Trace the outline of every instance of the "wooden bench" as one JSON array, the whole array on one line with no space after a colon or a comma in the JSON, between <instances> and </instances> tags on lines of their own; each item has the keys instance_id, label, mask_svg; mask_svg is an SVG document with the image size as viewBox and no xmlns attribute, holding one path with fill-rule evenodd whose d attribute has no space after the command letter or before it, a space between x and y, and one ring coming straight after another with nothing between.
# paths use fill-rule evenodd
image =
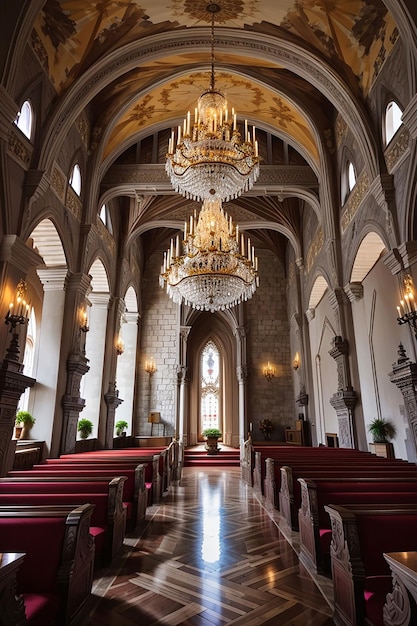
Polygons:
<instances>
[{"instance_id":1,"label":"wooden bench","mask_svg":"<svg viewBox=\"0 0 417 626\"><path fill-rule=\"evenodd\" d=\"M383 626L383 608L387 595L392 589L392 582L390 570L383 556L385 552L412 551L417 550L417 505L385 505L382 510L378 505L365 507L350 505L349 508L335 505L326 505L325 508L330 517L332 529L331 554L331 564L334 594L334 621L345 626L361 626L369 621L374 626Z\"/></svg>"},{"instance_id":2,"label":"wooden bench","mask_svg":"<svg viewBox=\"0 0 417 626\"><path fill-rule=\"evenodd\" d=\"M44 483L23 482L15 484L11 483L0 483L0 506L6 506L23 505L27 506L50 505L70 505L74 508L82 504L89 503L94 505L91 521L90 534L94 537L95 547L95 561L96 565L108 564L122 552L126 526L126 509L123 504L123 485L126 479L122 476L113 478L110 482L99 483L99 492L92 483L58 482L46 483L46 490ZM80 491L85 487L89 491ZM107 490L101 489L102 484Z\"/></svg>"},{"instance_id":3,"label":"wooden bench","mask_svg":"<svg viewBox=\"0 0 417 626\"><path fill-rule=\"evenodd\" d=\"M332 480L337 480L340 478L378 478L383 477L388 480L390 477L405 478L417 478L417 467L412 465L408 468L404 468L400 466L396 468L377 467L373 465L367 466L360 466L356 463L345 467L341 466L336 466L331 469L316 465L316 466L308 468L301 468L285 466L281 467L281 484L279 496L279 508L284 528L288 530L298 530L298 511L301 505L301 488L297 478L320 478Z\"/></svg>"},{"instance_id":4,"label":"wooden bench","mask_svg":"<svg viewBox=\"0 0 417 626\"><path fill-rule=\"evenodd\" d=\"M50 477L49 478L74 480L78 481L80 478L94 482L100 478L109 480L118 476L125 476L126 480L123 487L123 503L127 508L127 527L133 530L143 518L146 509L145 466L142 464L132 468L124 468L121 470L111 467L105 469L93 467L93 468L88 467L84 469L66 468L49 468L45 466L43 469L20 471L13 470L8 473L7 478L22 478L26 479Z\"/></svg>"},{"instance_id":5,"label":"wooden bench","mask_svg":"<svg viewBox=\"0 0 417 626\"><path fill-rule=\"evenodd\" d=\"M25 553L16 575L17 591L15 610L16 625L41 626L71 626L79 622L82 618L91 594L94 560L94 542L89 532L93 505L85 504L73 510L67 506L55 507L44 506L30 507L0 507L0 551L8 553ZM9 613L1 612L3 616L12 614L13 607L8 606Z\"/></svg>"},{"instance_id":6,"label":"wooden bench","mask_svg":"<svg viewBox=\"0 0 417 626\"><path fill-rule=\"evenodd\" d=\"M327 574L330 570L330 550L331 530L330 519L325 509L325 505L337 505L348 506L352 504L358 505L375 504L410 504L417 503L417 478L401 482L397 481L389 482L383 478L359 482L353 479L345 481L314 480L299 478L301 490L301 506L298 512L299 522L300 561L310 572L315 573Z\"/></svg>"}]
</instances>

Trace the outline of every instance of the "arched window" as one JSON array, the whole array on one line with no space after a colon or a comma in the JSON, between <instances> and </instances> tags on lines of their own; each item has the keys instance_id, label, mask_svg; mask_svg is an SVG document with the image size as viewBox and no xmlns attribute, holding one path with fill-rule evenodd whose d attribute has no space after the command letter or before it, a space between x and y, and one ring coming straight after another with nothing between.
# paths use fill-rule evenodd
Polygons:
<instances>
[{"instance_id":1,"label":"arched window","mask_svg":"<svg viewBox=\"0 0 417 626\"><path fill-rule=\"evenodd\" d=\"M30 314L27 331L23 363L24 365L24 374L27 376L32 377L34 372L34 358L36 339L36 320L34 310L32 307ZM22 410L27 411L29 406L29 400L31 388L27 387L25 391L20 398L18 406L18 410Z\"/></svg>"},{"instance_id":2,"label":"arched window","mask_svg":"<svg viewBox=\"0 0 417 626\"><path fill-rule=\"evenodd\" d=\"M104 203L101 208L99 216L104 225L105 225L111 234L113 234L113 230L112 225L110 213L108 206Z\"/></svg>"},{"instance_id":3,"label":"arched window","mask_svg":"<svg viewBox=\"0 0 417 626\"><path fill-rule=\"evenodd\" d=\"M81 194L81 171L79 166L77 162L74 166L69 179L69 183L72 188L77 195L80 196Z\"/></svg>"},{"instance_id":4,"label":"arched window","mask_svg":"<svg viewBox=\"0 0 417 626\"><path fill-rule=\"evenodd\" d=\"M402 124L402 111L395 101L390 101L386 107L385 116L385 141L387 145L391 140L399 128Z\"/></svg>"},{"instance_id":5,"label":"arched window","mask_svg":"<svg viewBox=\"0 0 417 626\"><path fill-rule=\"evenodd\" d=\"M348 185L349 193L353 189L356 183L356 174L355 169L353 163L349 161L348 164L347 171Z\"/></svg>"},{"instance_id":6,"label":"arched window","mask_svg":"<svg viewBox=\"0 0 417 626\"><path fill-rule=\"evenodd\" d=\"M200 362L200 433L207 428L217 428L221 430L221 421L219 412L220 406L220 356L217 348L213 341L208 341L201 353Z\"/></svg>"},{"instance_id":7,"label":"arched window","mask_svg":"<svg viewBox=\"0 0 417 626\"><path fill-rule=\"evenodd\" d=\"M31 103L28 100L23 103L21 108L14 122L18 128L22 131L25 136L30 140L32 136L33 120L33 111Z\"/></svg>"}]
</instances>

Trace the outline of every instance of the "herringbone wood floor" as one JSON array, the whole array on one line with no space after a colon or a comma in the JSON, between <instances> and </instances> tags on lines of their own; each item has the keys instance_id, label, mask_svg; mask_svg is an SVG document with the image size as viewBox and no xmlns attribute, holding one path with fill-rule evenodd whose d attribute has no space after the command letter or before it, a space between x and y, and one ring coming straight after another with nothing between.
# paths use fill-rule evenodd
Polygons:
<instances>
[{"instance_id":1,"label":"herringbone wood floor","mask_svg":"<svg viewBox=\"0 0 417 626\"><path fill-rule=\"evenodd\" d=\"M101 572L94 585L95 605L85 626L154 626L162 624L170 626L270 625L279 626L330 626L332 611L310 577L299 565L297 556L250 488L240 480L240 470L229 468L185 468L180 486L173 487L160 506L151 509L140 537L131 537L126 540L126 555L108 572Z\"/></svg>"}]
</instances>

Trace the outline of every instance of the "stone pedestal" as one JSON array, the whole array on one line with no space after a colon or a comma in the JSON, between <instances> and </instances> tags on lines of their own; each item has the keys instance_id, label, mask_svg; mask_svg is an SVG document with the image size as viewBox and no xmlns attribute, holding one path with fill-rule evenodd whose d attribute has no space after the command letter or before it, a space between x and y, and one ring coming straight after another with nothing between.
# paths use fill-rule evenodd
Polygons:
<instances>
[{"instance_id":1,"label":"stone pedestal","mask_svg":"<svg viewBox=\"0 0 417 626\"><path fill-rule=\"evenodd\" d=\"M404 400L404 405L408 423L410 436L409 441L411 448L409 451L409 461L417 462L417 368L417 364L413 362L407 357L406 352L401 343L398 352L399 357L396 363L393 364L393 370L389 375L391 382L395 384L402 393ZM412 453L413 458L410 457Z\"/></svg>"},{"instance_id":2,"label":"stone pedestal","mask_svg":"<svg viewBox=\"0 0 417 626\"><path fill-rule=\"evenodd\" d=\"M77 438L77 427L79 416L85 405L85 400L80 397L80 385L82 377L85 373L89 371L88 360L84 354L72 354L67 362L67 390L62 400L63 412L63 420L62 453L66 454L74 452Z\"/></svg>"},{"instance_id":3,"label":"stone pedestal","mask_svg":"<svg viewBox=\"0 0 417 626\"><path fill-rule=\"evenodd\" d=\"M16 441L12 439L18 403L22 394L27 387L31 387L36 383L35 379L25 376L22 372L23 366L17 361L5 359L0 368L0 476L5 476L10 469L12 469Z\"/></svg>"},{"instance_id":4,"label":"stone pedestal","mask_svg":"<svg viewBox=\"0 0 417 626\"><path fill-rule=\"evenodd\" d=\"M115 383L111 383L108 390L104 396L104 399L106 403L107 409L106 434L105 446L108 450L113 447L114 434L115 414L117 407L122 404L123 400L119 398L119 393L116 388Z\"/></svg>"}]
</instances>

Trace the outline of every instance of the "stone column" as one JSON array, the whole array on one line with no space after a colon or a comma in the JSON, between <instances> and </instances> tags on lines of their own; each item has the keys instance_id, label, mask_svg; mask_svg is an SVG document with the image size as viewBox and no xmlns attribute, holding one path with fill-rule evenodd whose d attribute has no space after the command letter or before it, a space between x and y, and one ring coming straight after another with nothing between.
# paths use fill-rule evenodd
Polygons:
<instances>
[{"instance_id":1,"label":"stone column","mask_svg":"<svg viewBox=\"0 0 417 626\"><path fill-rule=\"evenodd\" d=\"M329 353L335 360L337 365L338 383L338 391L331 396L330 403L336 412L338 418L339 434L339 441L340 447L349 448L355 447L354 436L354 417L353 413L357 398L357 393L351 388L348 363L348 343L339 336L336 336L333 341L333 346Z\"/></svg>"},{"instance_id":2,"label":"stone column","mask_svg":"<svg viewBox=\"0 0 417 626\"><path fill-rule=\"evenodd\" d=\"M13 467L14 454L16 445L16 441L12 439L13 430L15 425L15 420L18 403L21 395L27 387L31 387L36 383L35 379L27 377L22 373L23 367L18 361L6 356L0 368L0 476L5 476L9 470Z\"/></svg>"},{"instance_id":3,"label":"stone column","mask_svg":"<svg viewBox=\"0 0 417 626\"><path fill-rule=\"evenodd\" d=\"M237 367L238 392L239 402L239 443L241 444L246 438L249 432L249 424L245 425L246 419L246 384L248 373L248 368L242 365Z\"/></svg>"},{"instance_id":4,"label":"stone column","mask_svg":"<svg viewBox=\"0 0 417 626\"><path fill-rule=\"evenodd\" d=\"M119 398L119 393L116 388L116 384L114 382L113 384L109 384L109 388L104 397L105 402L107 406L106 438L105 439L105 448L109 449L113 448L114 428L115 418L115 414L117 407L124 401Z\"/></svg>"},{"instance_id":5,"label":"stone column","mask_svg":"<svg viewBox=\"0 0 417 626\"><path fill-rule=\"evenodd\" d=\"M69 346L69 355L66 361L66 371L65 392L62 397L62 410L63 414L61 438L61 453L67 453L74 452L77 435L77 427L79 416L85 405L85 400L81 398L80 387L82 378L89 369L88 360L85 354L85 341L87 329L82 329L80 313L85 306L86 295L90 287L90 276L83 274L74 274L68 277L66 288L66 311L72 316L71 321L68 325L68 330L63 336L63 343ZM64 319L64 327L66 326Z\"/></svg>"},{"instance_id":6,"label":"stone column","mask_svg":"<svg viewBox=\"0 0 417 626\"><path fill-rule=\"evenodd\" d=\"M184 366L177 366L177 376L179 388L178 418L176 421L175 430L175 438L183 442L184 446L187 447L188 436L185 430L185 410L186 390L188 382L187 375L188 368Z\"/></svg>"},{"instance_id":7,"label":"stone column","mask_svg":"<svg viewBox=\"0 0 417 626\"><path fill-rule=\"evenodd\" d=\"M408 460L415 463L417 462L417 364L409 359L402 344L400 344L398 352L399 357L396 363L393 364L393 370L389 375L391 382L396 385L403 395L405 411L407 418L409 430L409 438L407 438L406 444L408 455Z\"/></svg>"}]
</instances>

